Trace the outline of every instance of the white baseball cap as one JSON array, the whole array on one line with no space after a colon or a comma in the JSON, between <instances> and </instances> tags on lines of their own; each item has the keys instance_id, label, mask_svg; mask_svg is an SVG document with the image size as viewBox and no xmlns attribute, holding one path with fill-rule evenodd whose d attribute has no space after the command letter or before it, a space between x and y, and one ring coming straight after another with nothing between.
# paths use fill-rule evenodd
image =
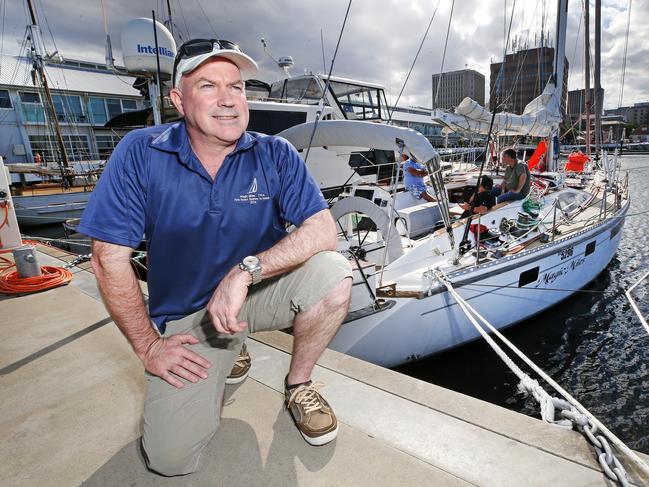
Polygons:
<instances>
[{"instance_id":1,"label":"white baseball cap","mask_svg":"<svg viewBox=\"0 0 649 487\"><path fill-rule=\"evenodd\" d=\"M229 41L212 39L194 39L185 43L178 49L174 69L174 87L178 87L183 74L189 73L198 67L207 60L213 57L222 57L234 63L240 70L243 80L251 79L258 73L258 65L252 58L242 52L238 45Z\"/></svg>"}]
</instances>

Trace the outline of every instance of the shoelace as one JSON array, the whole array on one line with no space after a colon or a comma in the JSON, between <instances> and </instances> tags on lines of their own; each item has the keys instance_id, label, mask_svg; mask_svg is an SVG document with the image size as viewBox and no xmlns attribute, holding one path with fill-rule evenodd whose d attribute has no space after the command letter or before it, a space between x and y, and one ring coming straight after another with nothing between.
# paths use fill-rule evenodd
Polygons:
<instances>
[{"instance_id":1,"label":"shoelace","mask_svg":"<svg viewBox=\"0 0 649 487\"><path fill-rule=\"evenodd\" d=\"M245 368L248 364L250 361L250 357L247 353L247 350L246 352L240 353L236 361L235 362L235 367Z\"/></svg>"},{"instance_id":2,"label":"shoelace","mask_svg":"<svg viewBox=\"0 0 649 487\"><path fill-rule=\"evenodd\" d=\"M289 407L293 404L301 405L306 413L310 413L321 409L324 405L318 392L319 389L325 385L321 382L315 382L307 386L299 386L291 392L288 403Z\"/></svg>"}]
</instances>

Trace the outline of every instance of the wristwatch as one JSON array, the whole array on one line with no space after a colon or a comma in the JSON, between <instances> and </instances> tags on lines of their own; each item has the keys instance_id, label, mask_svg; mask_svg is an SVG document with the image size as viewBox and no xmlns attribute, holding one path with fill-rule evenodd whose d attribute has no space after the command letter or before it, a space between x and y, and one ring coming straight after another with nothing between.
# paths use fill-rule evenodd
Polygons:
<instances>
[{"instance_id":1,"label":"wristwatch","mask_svg":"<svg viewBox=\"0 0 649 487\"><path fill-rule=\"evenodd\" d=\"M251 275L252 279L252 284L254 285L258 283L262 280L261 277L262 271L261 262L257 256L246 256L239 265L240 269L247 272Z\"/></svg>"}]
</instances>

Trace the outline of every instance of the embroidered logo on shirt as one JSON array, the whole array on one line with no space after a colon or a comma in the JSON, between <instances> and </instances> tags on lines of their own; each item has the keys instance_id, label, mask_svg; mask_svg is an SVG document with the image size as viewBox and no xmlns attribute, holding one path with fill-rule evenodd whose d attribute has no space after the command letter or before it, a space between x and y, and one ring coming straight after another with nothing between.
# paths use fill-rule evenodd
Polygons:
<instances>
[{"instance_id":1,"label":"embroidered logo on shirt","mask_svg":"<svg viewBox=\"0 0 649 487\"><path fill-rule=\"evenodd\" d=\"M240 194L239 196L234 199L235 202L240 203L244 203L255 204L261 201L269 200L270 196L263 192L259 191L257 179L258 178L254 177L247 193Z\"/></svg>"}]
</instances>

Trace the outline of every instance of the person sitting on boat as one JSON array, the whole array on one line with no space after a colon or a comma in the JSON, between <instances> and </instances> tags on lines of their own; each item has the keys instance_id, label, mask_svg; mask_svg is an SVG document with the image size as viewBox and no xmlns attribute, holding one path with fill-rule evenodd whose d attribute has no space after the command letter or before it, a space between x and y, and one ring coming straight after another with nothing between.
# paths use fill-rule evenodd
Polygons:
<instances>
[{"instance_id":1,"label":"person sitting on boat","mask_svg":"<svg viewBox=\"0 0 649 487\"><path fill-rule=\"evenodd\" d=\"M427 187L424 182L424 179L428 174L424 166L419 163L412 154L409 159L406 154L402 154L404 178L404 185L407 191L409 191L414 198L418 200L422 198L429 202L434 202L435 200L433 196L427 191Z\"/></svg>"},{"instance_id":2,"label":"person sitting on boat","mask_svg":"<svg viewBox=\"0 0 649 487\"><path fill-rule=\"evenodd\" d=\"M526 197L529 192L531 179L529 170L527 164L517 159L516 151L513 149L506 149L502 155L502 160L506 166L503 182L492 190L492 194L497 198L497 203L508 201L521 200Z\"/></svg>"},{"instance_id":3,"label":"person sitting on boat","mask_svg":"<svg viewBox=\"0 0 649 487\"><path fill-rule=\"evenodd\" d=\"M256 75L257 64L230 41L197 39L181 45L175 59L171 100L184 118L178 122L128 132L115 149L93 193L78 230L93 238L92 265L107 309L147 371L142 443L148 468L166 476L184 475L197 470L200 456L219 426L225 384L241 382L250 370L250 358L243 344L248 332L293 327L293 353L285 384L285 403L301 435L310 445L323 445L337 437L338 424L334 411L311 381L311 371L347 314L351 292L351 268L346 258L336 252L337 231L327 203L298 153L285 139L246 131L249 119L244 80ZM144 234L147 240L149 308L148 315L129 258ZM298 227L288 235L284 221Z\"/></svg>"},{"instance_id":4,"label":"person sitting on boat","mask_svg":"<svg viewBox=\"0 0 649 487\"><path fill-rule=\"evenodd\" d=\"M460 218L465 218L473 214L483 214L489 211L495 204L495 198L492 193L493 187L493 179L487 175L483 175L480 180L479 187L477 195L472 195L468 202L460 204L460 207L465 210L461 215ZM471 203L473 200L473 212L471 212Z\"/></svg>"}]
</instances>

